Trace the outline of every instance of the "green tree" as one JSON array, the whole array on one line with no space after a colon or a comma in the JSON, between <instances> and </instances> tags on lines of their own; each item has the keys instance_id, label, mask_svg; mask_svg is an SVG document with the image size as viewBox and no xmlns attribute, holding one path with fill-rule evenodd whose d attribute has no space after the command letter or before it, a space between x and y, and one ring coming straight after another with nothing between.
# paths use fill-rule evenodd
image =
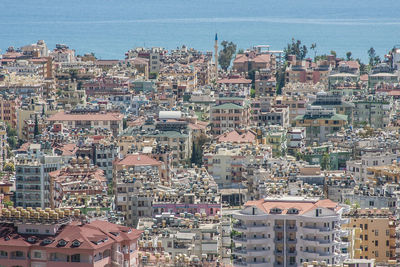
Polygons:
<instances>
[{"instance_id":1,"label":"green tree","mask_svg":"<svg viewBox=\"0 0 400 267\"><path fill-rule=\"evenodd\" d=\"M321 165L320 163L322 170L329 170L330 168L330 157L329 153L324 153L321 160Z\"/></svg>"},{"instance_id":2,"label":"green tree","mask_svg":"<svg viewBox=\"0 0 400 267\"><path fill-rule=\"evenodd\" d=\"M353 60L352 59L352 51L351 53L350 51L346 53L346 57L347 61Z\"/></svg>"},{"instance_id":3,"label":"green tree","mask_svg":"<svg viewBox=\"0 0 400 267\"><path fill-rule=\"evenodd\" d=\"M35 137L39 135L40 134L39 131L38 119L37 114L35 114L35 118L34 131L34 135Z\"/></svg>"},{"instance_id":4,"label":"green tree","mask_svg":"<svg viewBox=\"0 0 400 267\"><path fill-rule=\"evenodd\" d=\"M5 164L4 167L4 171L9 172L13 172L15 171L15 167L13 163L11 162L9 162Z\"/></svg>"},{"instance_id":5,"label":"green tree","mask_svg":"<svg viewBox=\"0 0 400 267\"><path fill-rule=\"evenodd\" d=\"M209 140L207 136L203 134L201 134L201 135L194 139L192 145L192 154L191 156L190 163L195 164L200 166L202 164L203 156L203 148L204 146Z\"/></svg>"},{"instance_id":6,"label":"green tree","mask_svg":"<svg viewBox=\"0 0 400 267\"><path fill-rule=\"evenodd\" d=\"M238 54L244 54L244 49L240 48L237 53Z\"/></svg>"},{"instance_id":7,"label":"green tree","mask_svg":"<svg viewBox=\"0 0 400 267\"><path fill-rule=\"evenodd\" d=\"M317 45L318 44L315 43L311 44L311 45L310 49L314 51L314 60L316 57L316 53L317 53L316 49Z\"/></svg>"},{"instance_id":8,"label":"green tree","mask_svg":"<svg viewBox=\"0 0 400 267\"><path fill-rule=\"evenodd\" d=\"M363 74L367 72L367 66L363 63L361 61L358 57L356 60L359 64L360 66L360 73Z\"/></svg>"},{"instance_id":9,"label":"green tree","mask_svg":"<svg viewBox=\"0 0 400 267\"><path fill-rule=\"evenodd\" d=\"M369 61L369 65L372 66L374 65L374 62L376 57L376 53L374 48L372 46L368 51Z\"/></svg>"},{"instance_id":10,"label":"green tree","mask_svg":"<svg viewBox=\"0 0 400 267\"><path fill-rule=\"evenodd\" d=\"M276 77L276 93L279 95L283 94L282 93L282 88L284 88L285 84L285 77L286 63L285 65L278 69L276 72L275 79Z\"/></svg>"},{"instance_id":11,"label":"green tree","mask_svg":"<svg viewBox=\"0 0 400 267\"><path fill-rule=\"evenodd\" d=\"M330 55L333 55L336 59L337 55L336 51L332 50L330 51Z\"/></svg>"},{"instance_id":12,"label":"green tree","mask_svg":"<svg viewBox=\"0 0 400 267\"><path fill-rule=\"evenodd\" d=\"M237 45L232 42L229 42L224 40L224 41L221 42L223 49L220 51L218 59L220 65L222 69L226 71L229 67L231 63L231 61L236 52Z\"/></svg>"},{"instance_id":13,"label":"green tree","mask_svg":"<svg viewBox=\"0 0 400 267\"><path fill-rule=\"evenodd\" d=\"M127 127L127 120L125 117L123 120L123 129L125 130Z\"/></svg>"},{"instance_id":14,"label":"green tree","mask_svg":"<svg viewBox=\"0 0 400 267\"><path fill-rule=\"evenodd\" d=\"M288 46L284 49L284 51L285 59L288 60L289 55L295 55L297 59L303 60L306 57L308 50L306 46L302 44L300 40L296 40L293 38L292 37L292 42L286 45Z\"/></svg>"},{"instance_id":15,"label":"green tree","mask_svg":"<svg viewBox=\"0 0 400 267\"><path fill-rule=\"evenodd\" d=\"M12 128L10 124L7 123L6 126L7 137L7 141L9 145L10 149L15 149L17 146L18 140L16 136L17 136L17 132L16 129Z\"/></svg>"},{"instance_id":16,"label":"green tree","mask_svg":"<svg viewBox=\"0 0 400 267\"><path fill-rule=\"evenodd\" d=\"M3 203L5 207L13 207L13 205L14 205L12 201L4 201Z\"/></svg>"}]
</instances>

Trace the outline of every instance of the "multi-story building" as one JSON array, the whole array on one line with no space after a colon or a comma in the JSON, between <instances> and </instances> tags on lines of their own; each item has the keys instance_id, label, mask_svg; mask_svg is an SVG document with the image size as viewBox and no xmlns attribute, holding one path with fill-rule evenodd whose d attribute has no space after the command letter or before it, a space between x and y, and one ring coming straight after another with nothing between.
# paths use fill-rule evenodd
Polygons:
<instances>
[{"instance_id":1,"label":"multi-story building","mask_svg":"<svg viewBox=\"0 0 400 267\"><path fill-rule=\"evenodd\" d=\"M262 163L271 156L272 152L270 146L262 145L255 147L247 144L243 145L224 143L221 144L211 145L204 151L203 158L205 167L213 178L220 188L228 188L240 186L243 178L242 175L247 165L251 162L258 162Z\"/></svg>"},{"instance_id":2,"label":"multi-story building","mask_svg":"<svg viewBox=\"0 0 400 267\"><path fill-rule=\"evenodd\" d=\"M339 114L346 115L348 119L348 124L352 124L353 117L353 113L355 108L354 104L348 101L343 100L341 95L337 94L331 94L324 92L319 92L316 96L315 101L311 101L313 106L320 106L324 108L333 108L335 109L337 114Z\"/></svg>"},{"instance_id":3,"label":"multi-story building","mask_svg":"<svg viewBox=\"0 0 400 267\"><path fill-rule=\"evenodd\" d=\"M118 135L123 129L123 115L119 113L107 112L105 111L95 110L81 109L83 110L63 111L59 112L53 115L47 119L51 124L58 123L62 123L66 127L70 129L86 129L99 128L106 129L112 131L114 136Z\"/></svg>"},{"instance_id":4,"label":"multi-story building","mask_svg":"<svg viewBox=\"0 0 400 267\"><path fill-rule=\"evenodd\" d=\"M294 155L298 152L300 152L304 149L306 141L306 129L301 127L294 127L287 130L287 152L290 154Z\"/></svg>"},{"instance_id":5,"label":"multi-story building","mask_svg":"<svg viewBox=\"0 0 400 267\"><path fill-rule=\"evenodd\" d=\"M245 73L249 72L264 69L273 70L273 72L276 68L276 56L268 51L260 53L260 51L252 50L254 51L247 51L241 54L237 54L237 55L233 62L233 68L236 72L241 73Z\"/></svg>"},{"instance_id":6,"label":"multi-story building","mask_svg":"<svg viewBox=\"0 0 400 267\"><path fill-rule=\"evenodd\" d=\"M2 170L7 158L7 151L8 146L7 139L7 133L6 126L4 123L0 122L0 170Z\"/></svg>"},{"instance_id":7,"label":"multi-story building","mask_svg":"<svg viewBox=\"0 0 400 267\"><path fill-rule=\"evenodd\" d=\"M370 152L362 154L360 159L348 161L346 163L346 172L352 175L356 181L362 183L367 181L368 175L368 168L373 167L392 165L393 161L397 161L398 156L396 154L389 152ZM370 170L370 174L372 174L372 170Z\"/></svg>"},{"instance_id":8,"label":"multi-story building","mask_svg":"<svg viewBox=\"0 0 400 267\"><path fill-rule=\"evenodd\" d=\"M305 113L307 108L307 104L308 100L305 96L301 95L284 95L282 96L277 96L275 97L275 101L276 105L281 105L288 106L289 108L289 122L292 123L294 119L298 116L306 114Z\"/></svg>"},{"instance_id":9,"label":"multi-story building","mask_svg":"<svg viewBox=\"0 0 400 267\"><path fill-rule=\"evenodd\" d=\"M313 142L320 143L326 142L328 140L327 136L332 133L337 132L343 127L347 126L347 115L337 114L335 110L333 109L322 108L321 106L311 106L311 105L307 107L306 113L295 118L294 122L294 126L299 127L306 127L306 138L307 144L312 144Z\"/></svg>"},{"instance_id":10,"label":"multi-story building","mask_svg":"<svg viewBox=\"0 0 400 267\"><path fill-rule=\"evenodd\" d=\"M20 104L20 100L16 97L8 96L0 96L0 120L10 125L12 128L17 129L17 110Z\"/></svg>"},{"instance_id":11,"label":"multi-story building","mask_svg":"<svg viewBox=\"0 0 400 267\"><path fill-rule=\"evenodd\" d=\"M17 154L16 159L16 206L27 207L39 207L44 208L50 206L50 180L49 173L60 168L62 164L62 157L58 156L44 154L41 150L41 144L30 144L28 150L24 153Z\"/></svg>"},{"instance_id":12,"label":"multi-story building","mask_svg":"<svg viewBox=\"0 0 400 267\"><path fill-rule=\"evenodd\" d=\"M71 165L49 173L50 179L50 204L52 208L59 207L63 200L64 196L68 195L81 194L87 196L106 195L107 185L107 181L101 169L96 166L90 165L90 158L81 159L83 158L74 158L70 161Z\"/></svg>"},{"instance_id":13,"label":"multi-story building","mask_svg":"<svg viewBox=\"0 0 400 267\"><path fill-rule=\"evenodd\" d=\"M256 99L251 101L250 118L252 125L262 126L277 125L284 127L289 127L289 107L285 105L281 105L273 104L272 99L263 97L263 98Z\"/></svg>"},{"instance_id":14,"label":"multi-story building","mask_svg":"<svg viewBox=\"0 0 400 267\"><path fill-rule=\"evenodd\" d=\"M6 209L0 218L1 223L0 231L6 234L0 241L0 261L2 266L19 266L23 267L34 266L58 266L63 267L72 266L93 267L116 266L138 266L138 240L143 232L128 227L97 220L89 222L77 220L79 213L68 210L51 210L17 209Z\"/></svg>"},{"instance_id":15,"label":"multi-story building","mask_svg":"<svg viewBox=\"0 0 400 267\"><path fill-rule=\"evenodd\" d=\"M226 98L220 98L216 100L216 105L210 108L210 120L212 124L212 130L213 134L219 135L223 133L228 130L238 129L247 126L249 119L249 115L247 103L246 103L244 98L239 98L228 97Z\"/></svg>"},{"instance_id":16,"label":"multi-story building","mask_svg":"<svg viewBox=\"0 0 400 267\"><path fill-rule=\"evenodd\" d=\"M365 96L361 99L355 100L353 102L355 106L354 113L354 124L361 125L369 124L373 128L386 128L390 123L391 117L393 113L393 104L390 98L380 98L370 95L366 97Z\"/></svg>"},{"instance_id":17,"label":"multi-story building","mask_svg":"<svg viewBox=\"0 0 400 267\"><path fill-rule=\"evenodd\" d=\"M349 219L349 223L344 225L342 227L350 232L348 240L350 257L356 259L374 259L378 263L385 264L389 263L389 261L397 259L396 254L397 237L396 236L396 219L388 209L356 209L343 216Z\"/></svg>"},{"instance_id":18,"label":"multi-story building","mask_svg":"<svg viewBox=\"0 0 400 267\"><path fill-rule=\"evenodd\" d=\"M347 222L342 216L343 212L347 211L348 207L329 200L323 200L298 197L282 197L278 198L268 198L247 202L242 210L233 213L233 217L235 221L232 229L240 233L232 238L235 245L233 252L234 256L234 266L281 266L298 266L305 262L324 261L328 264L338 264L348 258L347 243L341 241L341 236L347 235L347 232L341 229L341 224Z\"/></svg>"},{"instance_id":19,"label":"multi-story building","mask_svg":"<svg viewBox=\"0 0 400 267\"><path fill-rule=\"evenodd\" d=\"M109 140L103 139L102 139L98 142L94 142L92 143L93 151L93 164L97 165L101 170L103 170L108 182L111 182L113 177L113 164L114 160L118 158L119 154L119 147L115 144Z\"/></svg>"}]
</instances>

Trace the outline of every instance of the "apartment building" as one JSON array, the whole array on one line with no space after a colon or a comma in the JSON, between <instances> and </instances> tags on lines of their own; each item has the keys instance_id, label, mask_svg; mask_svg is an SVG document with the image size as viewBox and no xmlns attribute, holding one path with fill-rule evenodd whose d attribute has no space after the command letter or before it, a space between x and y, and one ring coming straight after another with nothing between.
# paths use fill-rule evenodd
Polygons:
<instances>
[{"instance_id":1,"label":"apartment building","mask_svg":"<svg viewBox=\"0 0 400 267\"><path fill-rule=\"evenodd\" d=\"M346 164L346 172L350 174L354 177L356 181L361 182L366 182L368 177L373 178L373 169L368 171L368 168L375 167L392 165L393 161L397 161L398 156L391 152L367 152L362 154L360 159L347 161Z\"/></svg>"},{"instance_id":2,"label":"apartment building","mask_svg":"<svg viewBox=\"0 0 400 267\"><path fill-rule=\"evenodd\" d=\"M224 97L216 100L216 105L210 108L210 120L212 124L212 133L218 135L222 134L228 130L239 129L248 125L249 115L248 106L244 98L237 97Z\"/></svg>"},{"instance_id":3,"label":"apartment building","mask_svg":"<svg viewBox=\"0 0 400 267\"><path fill-rule=\"evenodd\" d=\"M83 110L63 111L59 112L53 115L46 120L51 124L58 123L62 123L66 127L70 129L86 129L99 128L106 129L112 131L113 135L116 136L122 131L123 127L123 115L119 113L107 112L105 111L95 110L81 109Z\"/></svg>"},{"instance_id":4,"label":"apartment building","mask_svg":"<svg viewBox=\"0 0 400 267\"><path fill-rule=\"evenodd\" d=\"M370 95L366 97L364 96L361 98L353 101L355 106L354 113L354 124L362 125L369 124L373 128L386 128L390 123L391 117L393 113L393 104L391 98L380 98Z\"/></svg>"},{"instance_id":5,"label":"apartment building","mask_svg":"<svg viewBox=\"0 0 400 267\"><path fill-rule=\"evenodd\" d=\"M203 156L204 166L220 188L228 188L240 186L240 184L243 178L242 175L247 165L251 162L257 162L262 163L272 155L272 149L266 145L259 145L257 148L248 144L243 145L227 143L223 143L221 144L212 144L205 150Z\"/></svg>"},{"instance_id":6,"label":"apartment building","mask_svg":"<svg viewBox=\"0 0 400 267\"><path fill-rule=\"evenodd\" d=\"M289 127L289 106L285 105L280 105L274 104L271 98L262 97L251 101L250 118L251 124L261 126L278 125L284 127Z\"/></svg>"},{"instance_id":7,"label":"apartment building","mask_svg":"<svg viewBox=\"0 0 400 267\"><path fill-rule=\"evenodd\" d=\"M5 235L0 241L0 261L2 266L40 267L45 266L55 266L66 267L71 266L93 267L116 266L138 266L138 260L137 256L138 244L142 231L104 221L96 220L89 222L77 220L79 213L68 210L53 210L15 209L6 209L0 217L1 224L0 231Z\"/></svg>"},{"instance_id":8,"label":"apartment building","mask_svg":"<svg viewBox=\"0 0 400 267\"><path fill-rule=\"evenodd\" d=\"M396 219L393 214L387 209L372 209L356 209L343 216L349 219L349 223L344 225L343 228L349 231L349 249L350 257L356 259L375 259L376 263L386 264L392 260L396 260L396 246L398 242L396 235Z\"/></svg>"},{"instance_id":9,"label":"apartment building","mask_svg":"<svg viewBox=\"0 0 400 267\"><path fill-rule=\"evenodd\" d=\"M6 125L2 122L0 122L0 170L2 170L7 158L7 147L8 149L7 136Z\"/></svg>"},{"instance_id":10,"label":"apartment building","mask_svg":"<svg viewBox=\"0 0 400 267\"><path fill-rule=\"evenodd\" d=\"M348 222L342 216L343 212L347 211L348 207L331 201L298 197L282 197L278 198L268 198L247 202L242 210L233 213L234 220L233 229L240 233L233 237L234 247L234 266L298 266L305 262L324 261L328 264L338 264L348 258L347 243L341 240L341 236L346 236L347 232L341 229L341 224Z\"/></svg>"},{"instance_id":11,"label":"apartment building","mask_svg":"<svg viewBox=\"0 0 400 267\"><path fill-rule=\"evenodd\" d=\"M337 114L335 110L333 109L322 108L321 106L313 106L309 105L307 108L306 113L295 118L294 122L294 126L299 127L306 127L306 138L307 144L311 144L315 142L318 144L328 141L328 135L339 131L343 127L347 126L347 115Z\"/></svg>"},{"instance_id":12,"label":"apartment building","mask_svg":"<svg viewBox=\"0 0 400 267\"><path fill-rule=\"evenodd\" d=\"M17 110L20 104L20 100L16 97L8 96L0 96L0 120L11 126L12 128L17 129Z\"/></svg>"},{"instance_id":13,"label":"apartment building","mask_svg":"<svg viewBox=\"0 0 400 267\"><path fill-rule=\"evenodd\" d=\"M90 158L73 158L68 166L49 173L50 179L50 193L51 197L50 201L51 207L55 208L60 206L63 201L64 196L68 195L81 194L87 196L106 195L107 185L107 181L102 170L96 166L90 165Z\"/></svg>"},{"instance_id":14,"label":"apartment building","mask_svg":"<svg viewBox=\"0 0 400 267\"><path fill-rule=\"evenodd\" d=\"M318 92L314 100L309 101L313 103L310 105L316 106L320 106L324 108L333 108L335 109L337 114L339 114L346 115L348 119L348 123L352 125L353 118L353 114L355 109L355 105L351 102L343 100L343 98L340 94L336 94L323 92Z\"/></svg>"},{"instance_id":15,"label":"apartment building","mask_svg":"<svg viewBox=\"0 0 400 267\"><path fill-rule=\"evenodd\" d=\"M19 152L16 156L16 206L25 207L42 207L40 208L50 207L50 180L49 173L61 168L62 164L62 157L53 155L48 155L42 152L40 144L30 144L27 151L23 153Z\"/></svg>"}]
</instances>

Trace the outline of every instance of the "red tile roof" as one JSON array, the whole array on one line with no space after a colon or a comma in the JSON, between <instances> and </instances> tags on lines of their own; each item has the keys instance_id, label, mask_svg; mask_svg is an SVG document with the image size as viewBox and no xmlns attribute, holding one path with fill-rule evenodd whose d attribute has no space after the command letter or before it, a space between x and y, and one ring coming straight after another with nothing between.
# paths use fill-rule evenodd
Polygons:
<instances>
[{"instance_id":1,"label":"red tile roof","mask_svg":"<svg viewBox=\"0 0 400 267\"><path fill-rule=\"evenodd\" d=\"M250 79L240 78L226 78L219 80L218 83L221 84L250 84L252 81Z\"/></svg>"},{"instance_id":2,"label":"red tile roof","mask_svg":"<svg viewBox=\"0 0 400 267\"><path fill-rule=\"evenodd\" d=\"M275 201L270 201L262 199L255 201L248 201L244 206L255 206L259 209L269 214L271 209L278 208L282 210L282 214L286 214L289 209L294 208L299 210L299 214L303 214L307 212L315 209L321 207L333 210L335 210L339 207L337 203L332 201L328 199L320 200L314 202L310 201L305 202L305 201L281 201L277 200Z\"/></svg>"},{"instance_id":3,"label":"red tile roof","mask_svg":"<svg viewBox=\"0 0 400 267\"><path fill-rule=\"evenodd\" d=\"M123 117L123 115L119 113L92 113L82 114L66 113L63 111L55 114L46 120L51 121L94 121L92 120L101 121L122 121Z\"/></svg>"},{"instance_id":4,"label":"red tile roof","mask_svg":"<svg viewBox=\"0 0 400 267\"><path fill-rule=\"evenodd\" d=\"M233 131L226 133L223 134L217 137L218 142L224 142L243 143L251 143L255 141L256 137L256 136L253 132L249 131L247 131L243 133L239 133L238 131L234 130Z\"/></svg>"},{"instance_id":5,"label":"red tile roof","mask_svg":"<svg viewBox=\"0 0 400 267\"><path fill-rule=\"evenodd\" d=\"M348 65L350 68L355 69L359 69L360 65L358 62L359 61L341 61L340 60L339 65L345 64L343 65Z\"/></svg>"},{"instance_id":6,"label":"red tile roof","mask_svg":"<svg viewBox=\"0 0 400 267\"><path fill-rule=\"evenodd\" d=\"M162 163L146 155L142 154L129 154L123 159L116 163L117 165L136 166L160 166Z\"/></svg>"},{"instance_id":7,"label":"red tile roof","mask_svg":"<svg viewBox=\"0 0 400 267\"><path fill-rule=\"evenodd\" d=\"M60 228L59 233L55 236L35 236L37 240L36 243L30 243L25 240L34 235L22 234L18 234L16 228L10 224L4 224L0 226L0 247L5 246L30 247L39 246L59 249L68 251L81 249L92 250L96 250L113 244L113 241L119 242L124 241L133 241L138 239L141 235L143 231L138 230L123 226L110 223L106 221L97 220L83 225L75 221L64 227ZM45 245L41 241L45 239L55 240L51 244ZM72 246L73 240L78 240L81 244L77 247ZM67 242L66 246L62 247L57 243L61 240L63 240ZM102 240L104 242L98 242Z\"/></svg>"}]
</instances>

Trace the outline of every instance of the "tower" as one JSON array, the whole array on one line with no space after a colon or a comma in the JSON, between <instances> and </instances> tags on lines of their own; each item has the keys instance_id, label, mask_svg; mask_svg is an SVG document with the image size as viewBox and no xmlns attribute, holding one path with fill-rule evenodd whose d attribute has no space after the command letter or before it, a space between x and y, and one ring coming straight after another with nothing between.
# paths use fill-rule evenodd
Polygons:
<instances>
[{"instance_id":1,"label":"tower","mask_svg":"<svg viewBox=\"0 0 400 267\"><path fill-rule=\"evenodd\" d=\"M214 53L215 60L214 58L215 64L215 78L217 82L218 76L218 37L216 32L215 36Z\"/></svg>"}]
</instances>

